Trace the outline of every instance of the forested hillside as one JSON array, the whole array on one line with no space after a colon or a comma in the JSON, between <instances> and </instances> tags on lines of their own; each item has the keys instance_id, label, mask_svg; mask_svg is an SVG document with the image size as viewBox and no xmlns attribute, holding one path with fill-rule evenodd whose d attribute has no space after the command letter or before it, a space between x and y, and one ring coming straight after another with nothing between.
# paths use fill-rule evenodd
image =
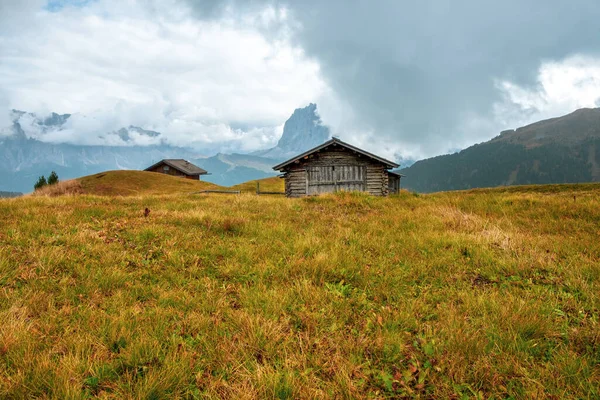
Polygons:
<instances>
[{"instance_id":1,"label":"forested hillside","mask_svg":"<svg viewBox=\"0 0 600 400\"><path fill-rule=\"evenodd\" d=\"M574 183L600 181L600 109L581 110L564 117L541 122L513 131L507 131L488 142L472 146L458 153L440 156L420 161L400 171L407 176L403 181L404 187L421 192L429 192L510 185L561 183Z\"/></svg>"}]
</instances>

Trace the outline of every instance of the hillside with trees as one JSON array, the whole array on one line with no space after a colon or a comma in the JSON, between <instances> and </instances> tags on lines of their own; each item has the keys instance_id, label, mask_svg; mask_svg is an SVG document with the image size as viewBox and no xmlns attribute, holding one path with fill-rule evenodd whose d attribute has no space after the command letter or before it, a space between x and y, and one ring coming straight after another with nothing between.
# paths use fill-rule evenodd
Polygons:
<instances>
[{"instance_id":1,"label":"hillside with trees","mask_svg":"<svg viewBox=\"0 0 600 400\"><path fill-rule=\"evenodd\" d=\"M488 142L472 146L460 152L419 161L411 166L400 171L407 176L402 186L420 192L430 192L510 185L593 182L600 180L600 109L583 109L563 117L540 122L512 131L506 131Z\"/></svg>"}]
</instances>

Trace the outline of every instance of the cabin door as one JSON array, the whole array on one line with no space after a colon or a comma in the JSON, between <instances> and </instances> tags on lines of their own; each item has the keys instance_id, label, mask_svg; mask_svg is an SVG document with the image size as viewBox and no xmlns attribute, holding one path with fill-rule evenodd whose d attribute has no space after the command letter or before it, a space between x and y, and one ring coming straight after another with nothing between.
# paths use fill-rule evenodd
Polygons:
<instances>
[{"instance_id":1,"label":"cabin door","mask_svg":"<svg viewBox=\"0 0 600 400\"><path fill-rule=\"evenodd\" d=\"M399 186L400 178L395 176L389 175L388 176L388 188L389 194L397 194L399 191Z\"/></svg>"},{"instance_id":2,"label":"cabin door","mask_svg":"<svg viewBox=\"0 0 600 400\"><path fill-rule=\"evenodd\" d=\"M364 166L350 165L343 165L341 166L320 166L307 168L307 194L310 195L340 191L365 191L366 169Z\"/></svg>"},{"instance_id":3,"label":"cabin door","mask_svg":"<svg viewBox=\"0 0 600 400\"><path fill-rule=\"evenodd\" d=\"M322 193L335 192L335 170L333 166L319 166L317 167L311 167L307 168L307 195L317 195Z\"/></svg>"}]
</instances>

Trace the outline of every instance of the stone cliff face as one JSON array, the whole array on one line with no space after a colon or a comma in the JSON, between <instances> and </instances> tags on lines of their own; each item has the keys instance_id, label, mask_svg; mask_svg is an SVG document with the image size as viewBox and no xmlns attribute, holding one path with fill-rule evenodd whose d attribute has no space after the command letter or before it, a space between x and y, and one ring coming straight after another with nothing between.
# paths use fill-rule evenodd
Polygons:
<instances>
[{"instance_id":1,"label":"stone cliff face","mask_svg":"<svg viewBox=\"0 0 600 400\"><path fill-rule=\"evenodd\" d=\"M286 159L317 146L328 140L331 136L328 128L322 124L321 120L316 111L318 106L311 103L307 107L296 109L292 115L285 123L283 133L276 147L267 150L256 152L255 154L279 160Z\"/></svg>"}]
</instances>

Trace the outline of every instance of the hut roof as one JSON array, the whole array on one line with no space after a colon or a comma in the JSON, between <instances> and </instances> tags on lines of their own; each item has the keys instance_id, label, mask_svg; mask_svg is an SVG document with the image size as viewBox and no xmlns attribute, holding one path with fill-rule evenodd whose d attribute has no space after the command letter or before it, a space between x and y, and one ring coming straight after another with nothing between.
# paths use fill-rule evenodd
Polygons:
<instances>
[{"instance_id":1,"label":"hut roof","mask_svg":"<svg viewBox=\"0 0 600 400\"><path fill-rule=\"evenodd\" d=\"M391 175L397 176L400 177L405 177L406 175L398 173L399 172L388 171L388 174Z\"/></svg>"},{"instance_id":2,"label":"hut roof","mask_svg":"<svg viewBox=\"0 0 600 400\"><path fill-rule=\"evenodd\" d=\"M145 169L146 172L155 168L161 164L164 164L182 172L187 175L203 175L207 174L207 171L193 164L186 160L182 159L164 159L160 161Z\"/></svg>"},{"instance_id":3,"label":"hut roof","mask_svg":"<svg viewBox=\"0 0 600 400\"><path fill-rule=\"evenodd\" d=\"M274 170L281 170L285 167L299 160L312 154L322 150L332 145L339 145L355 152L361 154L384 164L385 164L388 169L394 168L398 168L399 165L391 161L385 159L346 143L335 137L326 142L293 158L286 161L273 167Z\"/></svg>"}]
</instances>

